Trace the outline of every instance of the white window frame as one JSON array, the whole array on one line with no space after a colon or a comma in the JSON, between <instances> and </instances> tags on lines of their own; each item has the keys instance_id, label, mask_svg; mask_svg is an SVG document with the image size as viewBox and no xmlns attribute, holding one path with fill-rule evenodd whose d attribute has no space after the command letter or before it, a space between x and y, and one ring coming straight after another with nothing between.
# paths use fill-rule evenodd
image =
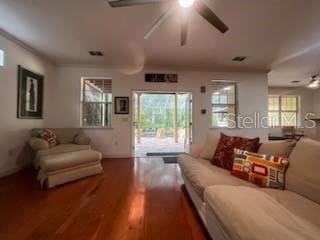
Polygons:
<instances>
[{"instance_id":1,"label":"white window frame","mask_svg":"<svg viewBox=\"0 0 320 240\"><path fill-rule=\"evenodd\" d=\"M4 67L5 65L5 51L2 49L0 49L0 67Z\"/></svg>"},{"instance_id":2,"label":"white window frame","mask_svg":"<svg viewBox=\"0 0 320 240\"><path fill-rule=\"evenodd\" d=\"M112 80L111 78L107 78L87 77L83 77L85 78L81 78L81 100L80 119L80 126L83 128L102 128L111 129L112 127L113 104L112 85ZM83 112L84 112L83 109L85 104L89 104L96 104L110 105L110 124L106 126L105 124L104 126L104 121L102 121L102 125L100 126L95 126L85 125L83 122L83 117L84 119ZM111 96L111 102L105 101L85 101L85 92L84 85L86 80L104 80L111 81L111 90L110 92ZM104 114L100 117L104 119L105 115L105 111L103 109L102 114Z\"/></svg>"},{"instance_id":3,"label":"white window frame","mask_svg":"<svg viewBox=\"0 0 320 240\"><path fill-rule=\"evenodd\" d=\"M213 80L211 84L210 99L210 104L211 108L210 110L211 118L210 116L211 121L210 125L212 129L230 129L237 128L238 126L238 120L237 122L238 116L238 97L237 86L237 82L233 81L217 81ZM231 127L227 126L214 126L213 123L213 110L214 106L218 107L221 106L234 107L235 109L235 117L234 122L235 120L235 126ZM213 87L216 85L223 85L227 86L234 85L235 94L234 99L235 97L235 103L233 104L215 104L212 102L212 98L214 94Z\"/></svg>"},{"instance_id":4,"label":"white window frame","mask_svg":"<svg viewBox=\"0 0 320 240\"><path fill-rule=\"evenodd\" d=\"M285 126L282 122L282 113L287 113L285 112L292 113L296 113L296 123L295 127L299 127L301 125L300 112L300 96L296 95L283 95L269 94L268 96L268 100L270 96L271 97L276 97L278 98L279 110L269 110L269 100L268 102L268 114L269 116L269 112L276 113L278 113L278 117L279 121L278 125L270 126L268 127L281 127ZM292 97L296 98L296 111L290 110L282 110L282 98L286 98L284 97ZM269 124L269 121L268 122Z\"/></svg>"}]
</instances>

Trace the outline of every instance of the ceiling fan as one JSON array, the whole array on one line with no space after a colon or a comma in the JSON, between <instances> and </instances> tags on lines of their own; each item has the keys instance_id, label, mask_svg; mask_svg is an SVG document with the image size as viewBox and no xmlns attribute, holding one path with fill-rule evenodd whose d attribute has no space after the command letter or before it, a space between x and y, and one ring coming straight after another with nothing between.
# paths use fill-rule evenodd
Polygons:
<instances>
[{"instance_id":1,"label":"ceiling fan","mask_svg":"<svg viewBox=\"0 0 320 240\"><path fill-rule=\"evenodd\" d=\"M308 88L312 89L316 89L320 88L320 75L316 74L318 75L313 75L311 78L311 80L307 86Z\"/></svg>"},{"instance_id":2,"label":"ceiling fan","mask_svg":"<svg viewBox=\"0 0 320 240\"><path fill-rule=\"evenodd\" d=\"M187 42L188 28L189 23L188 14L188 10L194 10L212 25L218 30L222 33L226 33L229 29L219 17L201 0L141 0L107 0L112 8L125 7L135 6L139 5L148 4L158 3L173 2L171 6L151 27L144 35L144 39L148 39L157 28L167 19L176 12L179 7L186 9L183 12L183 16L181 30L181 43L180 41L181 46L185 46Z\"/></svg>"}]
</instances>

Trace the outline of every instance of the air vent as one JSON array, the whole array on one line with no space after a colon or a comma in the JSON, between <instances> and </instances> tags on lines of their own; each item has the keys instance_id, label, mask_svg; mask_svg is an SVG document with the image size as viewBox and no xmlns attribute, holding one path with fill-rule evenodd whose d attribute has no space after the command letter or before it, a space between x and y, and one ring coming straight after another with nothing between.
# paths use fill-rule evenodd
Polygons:
<instances>
[{"instance_id":1,"label":"air vent","mask_svg":"<svg viewBox=\"0 0 320 240\"><path fill-rule=\"evenodd\" d=\"M100 51L89 51L89 54L92 56L104 56L102 52Z\"/></svg>"},{"instance_id":2,"label":"air vent","mask_svg":"<svg viewBox=\"0 0 320 240\"><path fill-rule=\"evenodd\" d=\"M296 80L290 82L295 84L297 83L300 83L302 81Z\"/></svg>"},{"instance_id":3,"label":"air vent","mask_svg":"<svg viewBox=\"0 0 320 240\"><path fill-rule=\"evenodd\" d=\"M242 56L238 56L234 58L233 57L233 61L241 62L245 60L247 57Z\"/></svg>"}]
</instances>

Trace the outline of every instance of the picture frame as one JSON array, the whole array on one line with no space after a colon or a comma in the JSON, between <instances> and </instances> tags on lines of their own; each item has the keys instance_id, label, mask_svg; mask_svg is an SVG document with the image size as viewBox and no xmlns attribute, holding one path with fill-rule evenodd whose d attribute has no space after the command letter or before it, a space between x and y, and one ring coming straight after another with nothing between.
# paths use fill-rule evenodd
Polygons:
<instances>
[{"instance_id":1,"label":"picture frame","mask_svg":"<svg viewBox=\"0 0 320 240\"><path fill-rule=\"evenodd\" d=\"M17 118L24 119L42 119L43 107L43 86L44 76L38 74L26 69L19 65L18 68L18 90L17 113Z\"/></svg>"},{"instance_id":2,"label":"picture frame","mask_svg":"<svg viewBox=\"0 0 320 240\"><path fill-rule=\"evenodd\" d=\"M154 83L177 83L178 81L178 74L172 74L154 73L146 73L145 76L145 82Z\"/></svg>"},{"instance_id":3,"label":"picture frame","mask_svg":"<svg viewBox=\"0 0 320 240\"><path fill-rule=\"evenodd\" d=\"M115 109L115 114L129 114L129 97L115 97L115 105L114 103Z\"/></svg>"}]
</instances>

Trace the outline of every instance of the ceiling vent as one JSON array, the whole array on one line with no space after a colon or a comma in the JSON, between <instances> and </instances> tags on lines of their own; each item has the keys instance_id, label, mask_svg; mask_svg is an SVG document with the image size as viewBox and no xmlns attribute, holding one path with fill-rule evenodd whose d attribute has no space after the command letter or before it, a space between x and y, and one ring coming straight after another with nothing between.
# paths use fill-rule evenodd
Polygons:
<instances>
[{"instance_id":1,"label":"ceiling vent","mask_svg":"<svg viewBox=\"0 0 320 240\"><path fill-rule=\"evenodd\" d=\"M238 56L232 59L232 60L237 62L241 62L244 61L247 57L242 56Z\"/></svg>"},{"instance_id":2,"label":"ceiling vent","mask_svg":"<svg viewBox=\"0 0 320 240\"><path fill-rule=\"evenodd\" d=\"M99 57L104 56L102 52L100 51L89 51L89 54L92 56L101 56Z\"/></svg>"},{"instance_id":3,"label":"ceiling vent","mask_svg":"<svg viewBox=\"0 0 320 240\"><path fill-rule=\"evenodd\" d=\"M294 80L290 82L295 84L297 83L300 83L302 81L297 80Z\"/></svg>"}]
</instances>

